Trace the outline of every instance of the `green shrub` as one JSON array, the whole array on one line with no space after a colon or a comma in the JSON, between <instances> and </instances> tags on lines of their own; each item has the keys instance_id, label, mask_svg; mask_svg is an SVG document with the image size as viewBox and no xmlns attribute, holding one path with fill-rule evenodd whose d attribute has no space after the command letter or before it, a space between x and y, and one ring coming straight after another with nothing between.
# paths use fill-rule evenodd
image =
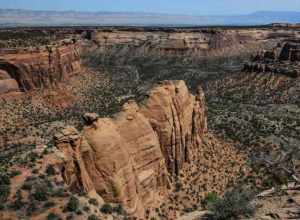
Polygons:
<instances>
[{"instance_id":1,"label":"green shrub","mask_svg":"<svg viewBox=\"0 0 300 220\"><path fill-rule=\"evenodd\" d=\"M95 215L93 214L89 216L88 219L89 220L101 220Z\"/></svg>"},{"instance_id":2,"label":"green shrub","mask_svg":"<svg viewBox=\"0 0 300 220\"><path fill-rule=\"evenodd\" d=\"M22 174L22 172L18 170L13 170L15 171L11 171L10 176L11 178Z\"/></svg>"},{"instance_id":3,"label":"green shrub","mask_svg":"<svg viewBox=\"0 0 300 220\"><path fill-rule=\"evenodd\" d=\"M248 217L253 215L255 211L255 209L251 203L251 202L254 198L254 194L247 190L237 189L233 190L225 193L224 197L216 200L215 202L211 204L209 208L210 210L213 214L213 218L216 220L223 220L238 219L242 216L244 216Z\"/></svg>"},{"instance_id":4,"label":"green shrub","mask_svg":"<svg viewBox=\"0 0 300 220\"><path fill-rule=\"evenodd\" d=\"M10 185L10 177L8 175L4 174L0 174L0 185Z\"/></svg>"},{"instance_id":5,"label":"green shrub","mask_svg":"<svg viewBox=\"0 0 300 220\"><path fill-rule=\"evenodd\" d=\"M61 219L57 214L51 213L47 216L47 220L61 220Z\"/></svg>"},{"instance_id":6,"label":"green shrub","mask_svg":"<svg viewBox=\"0 0 300 220\"><path fill-rule=\"evenodd\" d=\"M5 184L1 185L0 186L0 202L6 202L10 194L10 186L8 185L3 185Z\"/></svg>"},{"instance_id":7,"label":"green shrub","mask_svg":"<svg viewBox=\"0 0 300 220\"><path fill-rule=\"evenodd\" d=\"M90 200L89 198L89 202L88 200L89 204L95 205L93 206L98 206L99 204L97 200L98 199L92 198Z\"/></svg>"},{"instance_id":8,"label":"green shrub","mask_svg":"<svg viewBox=\"0 0 300 220\"><path fill-rule=\"evenodd\" d=\"M54 165L48 165L46 169L46 174L47 172L48 176L52 176L56 174L56 172L53 166Z\"/></svg>"},{"instance_id":9,"label":"green shrub","mask_svg":"<svg viewBox=\"0 0 300 220\"><path fill-rule=\"evenodd\" d=\"M113 211L113 209L111 205L107 203L105 204L101 207L100 211L105 214L111 214Z\"/></svg>"},{"instance_id":10,"label":"green shrub","mask_svg":"<svg viewBox=\"0 0 300 220\"><path fill-rule=\"evenodd\" d=\"M126 215L126 212L121 204L119 204L115 207L113 207L113 212L114 212L120 215Z\"/></svg>"},{"instance_id":11,"label":"green shrub","mask_svg":"<svg viewBox=\"0 0 300 220\"><path fill-rule=\"evenodd\" d=\"M50 201L51 202L47 202L44 204L44 208L50 208L55 206L55 203Z\"/></svg>"},{"instance_id":12,"label":"green shrub","mask_svg":"<svg viewBox=\"0 0 300 220\"><path fill-rule=\"evenodd\" d=\"M67 204L66 209L67 211L72 212L76 212L78 210L79 206L79 201L76 197L72 196L71 196Z\"/></svg>"},{"instance_id":13,"label":"green shrub","mask_svg":"<svg viewBox=\"0 0 300 220\"><path fill-rule=\"evenodd\" d=\"M27 216L31 216L35 211L37 211L38 208L37 207L35 203L30 203L27 208L26 212Z\"/></svg>"},{"instance_id":14,"label":"green shrub","mask_svg":"<svg viewBox=\"0 0 300 220\"><path fill-rule=\"evenodd\" d=\"M46 186L39 185L37 186L36 187L33 193L32 194L33 198L38 201L47 201L48 199L48 193L47 188L44 187Z\"/></svg>"},{"instance_id":15,"label":"green shrub","mask_svg":"<svg viewBox=\"0 0 300 220\"><path fill-rule=\"evenodd\" d=\"M32 183L30 182L26 182L22 185L21 189L23 190L27 190L30 191L32 188Z\"/></svg>"},{"instance_id":16,"label":"green shrub","mask_svg":"<svg viewBox=\"0 0 300 220\"><path fill-rule=\"evenodd\" d=\"M84 206L83 209L83 211L88 212L90 212L90 207L88 206Z\"/></svg>"},{"instance_id":17,"label":"green shrub","mask_svg":"<svg viewBox=\"0 0 300 220\"><path fill-rule=\"evenodd\" d=\"M209 192L205 199L204 199L202 203L203 203L203 206L208 207L212 204L216 202L218 199L218 198L217 194L213 192Z\"/></svg>"},{"instance_id":18,"label":"green shrub","mask_svg":"<svg viewBox=\"0 0 300 220\"><path fill-rule=\"evenodd\" d=\"M11 204L11 208L15 210L20 210L24 205L24 201L23 203L22 198L23 200L21 192L19 189L16 193L16 200Z\"/></svg>"}]
</instances>

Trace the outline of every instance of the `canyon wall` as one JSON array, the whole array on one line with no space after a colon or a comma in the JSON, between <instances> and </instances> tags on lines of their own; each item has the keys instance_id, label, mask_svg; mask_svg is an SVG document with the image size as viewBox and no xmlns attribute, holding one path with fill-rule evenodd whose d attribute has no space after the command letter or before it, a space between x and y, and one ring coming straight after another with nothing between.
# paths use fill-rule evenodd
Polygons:
<instances>
[{"instance_id":1,"label":"canyon wall","mask_svg":"<svg viewBox=\"0 0 300 220\"><path fill-rule=\"evenodd\" d=\"M80 47L79 43L73 42L68 42L60 45L35 48L13 49L0 49L0 95L11 92L26 91L37 88L41 88L50 87L57 84L57 83L65 80L73 74L81 71L80 52Z\"/></svg>"},{"instance_id":2,"label":"canyon wall","mask_svg":"<svg viewBox=\"0 0 300 220\"><path fill-rule=\"evenodd\" d=\"M91 33L91 38L100 48L105 49L121 46L126 46L129 48L134 49L139 53L146 53L153 52L164 55L185 55L206 56L239 55L239 53L254 49L263 41L269 38L275 38L280 37L280 31L275 33L270 29L222 29L213 28L209 29L200 29L190 30L186 29L180 30L175 29L166 31L160 30L149 31L145 30L143 31L137 29L128 31L126 30L97 30ZM294 32L288 33L285 32L285 37L289 35L294 36Z\"/></svg>"},{"instance_id":3,"label":"canyon wall","mask_svg":"<svg viewBox=\"0 0 300 220\"><path fill-rule=\"evenodd\" d=\"M122 203L128 212L133 215L140 216L144 215L145 208L164 197L170 186L170 176L175 176L184 165L197 157L197 152L201 147L202 136L207 130L204 97L203 91L199 88L197 96L191 95L183 81L165 81L158 85L148 94L148 98L139 106L134 101L130 101L123 106L123 110L113 118L99 118L94 114L86 114L84 118L87 124L81 133L72 128L67 128L55 136L57 146L64 154L64 178L67 184L75 190L88 192L95 191L107 202L117 202Z\"/></svg>"}]
</instances>

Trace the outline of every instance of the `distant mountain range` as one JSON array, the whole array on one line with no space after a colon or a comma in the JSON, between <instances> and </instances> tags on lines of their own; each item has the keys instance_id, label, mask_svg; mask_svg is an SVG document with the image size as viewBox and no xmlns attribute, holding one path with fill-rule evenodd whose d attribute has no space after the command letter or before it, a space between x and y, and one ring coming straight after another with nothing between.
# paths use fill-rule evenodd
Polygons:
<instances>
[{"instance_id":1,"label":"distant mountain range","mask_svg":"<svg viewBox=\"0 0 300 220\"><path fill-rule=\"evenodd\" d=\"M280 11L276 12L266 11L261 11L246 15L218 16L202 16L180 15L149 13L113 12L90 12L68 11L39 11L12 9L0 9L0 26L44 26L79 25L93 25L108 26L113 25L120 26L124 25L141 26L193 26L197 25L201 26L208 25L264 25L272 23L300 23L300 12L288 12Z\"/></svg>"}]
</instances>

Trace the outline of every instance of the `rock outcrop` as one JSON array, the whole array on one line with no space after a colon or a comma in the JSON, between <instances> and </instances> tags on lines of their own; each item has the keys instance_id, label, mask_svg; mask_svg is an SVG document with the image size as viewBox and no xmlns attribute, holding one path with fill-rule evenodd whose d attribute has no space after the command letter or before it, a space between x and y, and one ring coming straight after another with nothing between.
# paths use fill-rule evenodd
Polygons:
<instances>
[{"instance_id":1,"label":"rock outcrop","mask_svg":"<svg viewBox=\"0 0 300 220\"><path fill-rule=\"evenodd\" d=\"M76 130L69 128L56 135L57 147L64 152L65 162L63 176L70 187L76 190L86 191L95 190L106 202L121 202L129 213L139 216L144 216L145 207L153 205L167 192L170 182L169 176L176 175L182 167L196 156L196 152L201 146L201 135L206 132L206 118L203 92L201 88L196 96L190 94L183 81L164 81L150 92L144 106L138 106L134 101L130 101L123 106L123 110L113 118L99 118L94 114L88 114L83 117L87 124L80 135Z\"/></svg>"},{"instance_id":2,"label":"rock outcrop","mask_svg":"<svg viewBox=\"0 0 300 220\"><path fill-rule=\"evenodd\" d=\"M178 174L184 163L193 160L196 151L201 144L201 137L207 130L204 94L200 88L196 96L191 95L183 81L177 81L176 83L170 82L165 82L160 86L153 89L150 93L146 105L140 110L149 120L154 130L158 136L161 148L165 158L169 172L173 174Z\"/></svg>"},{"instance_id":3,"label":"rock outcrop","mask_svg":"<svg viewBox=\"0 0 300 220\"><path fill-rule=\"evenodd\" d=\"M80 47L79 43L73 42L67 42L60 45L52 46L48 46L37 48L15 49L0 49L0 88L0 95L14 90L27 91L36 88L50 87L66 79L73 74L78 72L81 70L80 57ZM7 78L11 80L15 80L13 88L10 85L9 88L1 86ZM18 86L15 86L16 82Z\"/></svg>"},{"instance_id":4,"label":"rock outcrop","mask_svg":"<svg viewBox=\"0 0 300 220\"><path fill-rule=\"evenodd\" d=\"M299 64L300 60L300 43L297 41L290 41L282 43L284 45L279 44L274 48L270 51L261 51L256 55L252 57L251 62L244 64L244 71L249 72L269 73L282 74L294 78L298 77L300 73L300 68Z\"/></svg>"}]
</instances>

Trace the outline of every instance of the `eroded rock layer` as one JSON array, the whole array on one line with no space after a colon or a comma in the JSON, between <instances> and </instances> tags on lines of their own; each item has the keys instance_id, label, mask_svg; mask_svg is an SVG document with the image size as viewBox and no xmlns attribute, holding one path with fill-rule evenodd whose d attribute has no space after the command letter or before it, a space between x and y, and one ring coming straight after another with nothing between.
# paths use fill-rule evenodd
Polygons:
<instances>
[{"instance_id":1,"label":"eroded rock layer","mask_svg":"<svg viewBox=\"0 0 300 220\"><path fill-rule=\"evenodd\" d=\"M130 49L131 53L144 54L154 53L156 55L190 55L194 57L219 56L233 56L255 51L260 48L260 45L265 44L265 39L273 39L283 37L295 36L295 33L286 31L282 37L282 31L275 32L270 29L263 29L259 30L257 29L175 29L165 29L143 30L135 29L127 30L115 29L107 30L109 29L96 30L90 33L90 38L94 42L101 48L106 51L111 49L115 49L121 46L125 46Z\"/></svg>"},{"instance_id":2,"label":"eroded rock layer","mask_svg":"<svg viewBox=\"0 0 300 220\"><path fill-rule=\"evenodd\" d=\"M271 50L265 51L260 51L257 55L253 56L251 62L244 64L244 70L248 72L270 73L281 74L291 77L295 78L299 76L300 72L300 64L299 66L300 58L300 41L296 39L292 41L290 40L281 44L279 44Z\"/></svg>"},{"instance_id":3,"label":"eroded rock layer","mask_svg":"<svg viewBox=\"0 0 300 220\"><path fill-rule=\"evenodd\" d=\"M169 185L169 175L178 173L183 164L190 161L201 144L201 136L206 130L206 119L204 101L204 95L200 89L197 96L191 95L183 81L164 81L151 91L145 105L140 108L134 101L130 101L123 106L123 110L113 118L98 118L93 114L87 114L84 118L88 124L80 135L76 130L69 128L56 136L57 147L64 152L65 162L64 176L67 183L75 189L87 191L96 190L106 201L123 203L130 214L143 215L144 208L152 204L167 192Z\"/></svg>"},{"instance_id":4,"label":"eroded rock layer","mask_svg":"<svg viewBox=\"0 0 300 220\"><path fill-rule=\"evenodd\" d=\"M35 88L50 87L66 79L71 75L80 71L81 70L80 57L80 47L78 43L74 42L67 42L56 46L49 46L38 48L16 49L0 49L0 95L6 93L13 91L27 91ZM10 81L9 86L3 87L2 84L8 84L2 80L7 80L7 77Z\"/></svg>"}]
</instances>

